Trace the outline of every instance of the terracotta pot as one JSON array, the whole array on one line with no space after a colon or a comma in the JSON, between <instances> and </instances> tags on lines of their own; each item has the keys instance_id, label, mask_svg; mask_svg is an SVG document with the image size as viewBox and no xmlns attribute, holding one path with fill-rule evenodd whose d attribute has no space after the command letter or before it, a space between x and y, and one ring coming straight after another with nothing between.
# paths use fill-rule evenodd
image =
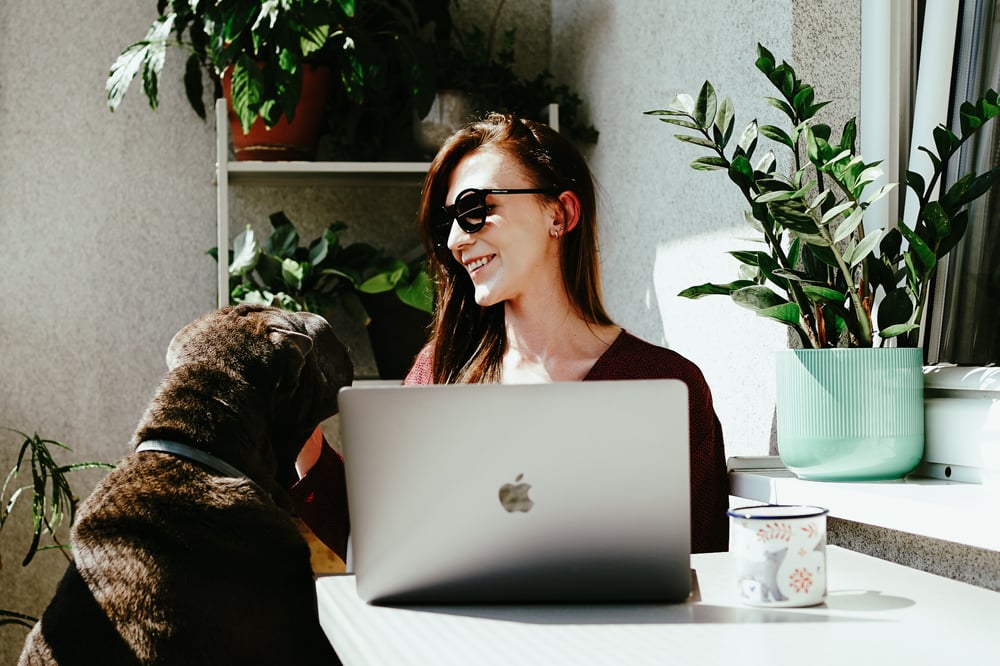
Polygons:
<instances>
[{"instance_id":1,"label":"terracotta pot","mask_svg":"<svg viewBox=\"0 0 1000 666\"><path fill-rule=\"evenodd\" d=\"M232 106L231 91L232 68L228 68L223 74L223 92L226 98L229 112L230 131L236 160L285 161L313 160L316 154L331 75L330 67L309 65L303 70L302 93L291 124L283 115L273 128L268 129L259 117L245 135Z\"/></svg>"}]
</instances>

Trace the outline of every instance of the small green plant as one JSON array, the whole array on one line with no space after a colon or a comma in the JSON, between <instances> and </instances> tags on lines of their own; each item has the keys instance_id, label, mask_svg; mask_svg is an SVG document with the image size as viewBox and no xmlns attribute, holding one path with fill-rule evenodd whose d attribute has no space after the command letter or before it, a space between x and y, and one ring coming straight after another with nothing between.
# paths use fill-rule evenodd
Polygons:
<instances>
[{"instance_id":1,"label":"small green plant","mask_svg":"<svg viewBox=\"0 0 1000 666\"><path fill-rule=\"evenodd\" d=\"M397 17L413 10L404 0L156 0L158 16L142 39L128 46L112 63L105 86L109 109L116 110L137 75L152 109L158 105L161 76L169 48L187 53L184 80L185 91L191 108L205 119L204 84L206 76L211 86L213 99L223 96L221 82L225 69L232 68L232 105L245 133L259 116L271 128L283 116L291 122L301 92L303 68L309 63L332 66L335 86L352 104L361 104L368 97L384 94L386 70L394 67L402 74L401 88L417 97L429 95L422 84L428 66L421 59L415 37L409 35Z\"/></svg>"},{"instance_id":2,"label":"small green plant","mask_svg":"<svg viewBox=\"0 0 1000 666\"><path fill-rule=\"evenodd\" d=\"M709 150L710 154L690 163L695 170L724 170L751 207L745 219L759 234L764 250L738 250L729 253L741 263L739 279L725 284L703 284L684 289L679 296L696 299L708 295L728 295L737 304L793 328L805 347L868 347L894 337L898 346L918 347L918 331L939 261L963 238L968 222L967 205L989 191L1000 179L1000 166L980 175L969 172L936 197L949 162L965 142L1000 112L997 91L990 90L978 101L962 103L960 137L942 124L933 131L935 147L920 146L934 165L930 179L908 170L904 184L916 194L918 208L912 229L900 218L895 228L866 230L861 222L869 205L893 189L890 184L869 195L866 187L882 174L878 163L866 163L855 150L856 120L846 122L839 140L831 139L831 127L817 121L816 113L829 103L815 101L813 87L798 80L792 67L759 45L756 66L781 95L765 99L789 118L790 130L750 121L731 147L736 113L729 98L718 100L713 86L706 80L696 98L687 94L676 95L669 108L645 112L691 133L674 135L677 139ZM778 161L772 151L755 156L761 135L789 153L793 171L788 177L777 172Z\"/></svg>"},{"instance_id":3,"label":"small green plant","mask_svg":"<svg viewBox=\"0 0 1000 666\"><path fill-rule=\"evenodd\" d=\"M29 492L31 497L33 534L26 554L21 564L26 567L40 550L58 549L69 560L68 545L61 542L57 534L58 529L68 518L68 525L73 523L79 499L73 492L67 476L70 472L85 469L112 469L113 465L102 462L84 462L60 466L55 460L49 447L57 447L70 451L69 447L55 440L43 439L36 433L30 436L23 432L8 428L2 428L23 438L15 464L8 473L0 491L0 535L9 522L11 513L20 498ZM13 624L31 627L38 619L21 613L0 609L0 625ZM30 469L31 476L30 483L17 485L23 468ZM51 545L42 545L42 539L46 534L51 541ZM0 556L0 568L4 565Z\"/></svg>"},{"instance_id":4,"label":"small green plant","mask_svg":"<svg viewBox=\"0 0 1000 666\"><path fill-rule=\"evenodd\" d=\"M282 211L270 215L272 231L262 246L249 226L234 239L229 266L231 302L236 303L259 303L296 311L304 310L326 316L333 311L341 310L366 326L370 319L360 295L393 291L403 303L428 313L433 309L433 286L423 259L408 263L366 243L341 244L340 235L348 226L338 221L328 227L321 236L307 246L301 246L298 231ZM213 248L209 253L218 260L217 249Z\"/></svg>"}]
</instances>

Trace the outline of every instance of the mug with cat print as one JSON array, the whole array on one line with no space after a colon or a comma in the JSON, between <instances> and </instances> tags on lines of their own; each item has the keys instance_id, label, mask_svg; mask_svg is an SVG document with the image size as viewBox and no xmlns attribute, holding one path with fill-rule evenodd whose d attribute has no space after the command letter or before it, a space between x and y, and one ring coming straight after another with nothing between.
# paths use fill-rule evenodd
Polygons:
<instances>
[{"instance_id":1,"label":"mug with cat print","mask_svg":"<svg viewBox=\"0 0 1000 666\"><path fill-rule=\"evenodd\" d=\"M749 605L769 607L801 607L821 604L825 599L827 590L826 561L826 521L827 509L814 506L792 505L760 505L730 509L728 513L730 520L730 555L734 566L736 590L741 601Z\"/></svg>"}]
</instances>

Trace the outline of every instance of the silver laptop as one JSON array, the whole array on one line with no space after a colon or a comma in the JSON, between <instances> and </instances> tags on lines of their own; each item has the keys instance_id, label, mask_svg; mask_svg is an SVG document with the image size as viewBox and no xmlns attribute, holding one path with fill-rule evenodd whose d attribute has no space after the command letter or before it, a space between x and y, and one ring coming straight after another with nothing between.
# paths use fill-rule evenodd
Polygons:
<instances>
[{"instance_id":1,"label":"silver laptop","mask_svg":"<svg viewBox=\"0 0 1000 666\"><path fill-rule=\"evenodd\" d=\"M341 389L339 403L352 532L353 564L359 596L371 603L613 602L678 602L690 594L690 529L688 407L686 384L678 380L630 380L514 385L357 386Z\"/></svg>"}]
</instances>

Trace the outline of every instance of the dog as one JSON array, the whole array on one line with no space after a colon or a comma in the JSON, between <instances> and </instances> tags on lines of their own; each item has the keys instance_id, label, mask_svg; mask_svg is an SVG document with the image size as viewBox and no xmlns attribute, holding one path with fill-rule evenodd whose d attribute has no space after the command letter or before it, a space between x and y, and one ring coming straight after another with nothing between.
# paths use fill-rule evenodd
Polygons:
<instances>
[{"instance_id":1,"label":"dog","mask_svg":"<svg viewBox=\"0 0 1000 666\"><path fill-rule=\"evenodd\" d=\"M319 666L340 663L319 624L308 546L293 522L287 489L294 479L294 460L301 446L321 421L337 412L337 390L353 381L353 368L347 352L322 316L243 305L213 311L184 327L173 337L167 352L168 371L138 424L129 453L80 506L71 534L73 558L48 607L27 638L18 664L171 664L306 664Z\"/></svg>"}]
</instances>

